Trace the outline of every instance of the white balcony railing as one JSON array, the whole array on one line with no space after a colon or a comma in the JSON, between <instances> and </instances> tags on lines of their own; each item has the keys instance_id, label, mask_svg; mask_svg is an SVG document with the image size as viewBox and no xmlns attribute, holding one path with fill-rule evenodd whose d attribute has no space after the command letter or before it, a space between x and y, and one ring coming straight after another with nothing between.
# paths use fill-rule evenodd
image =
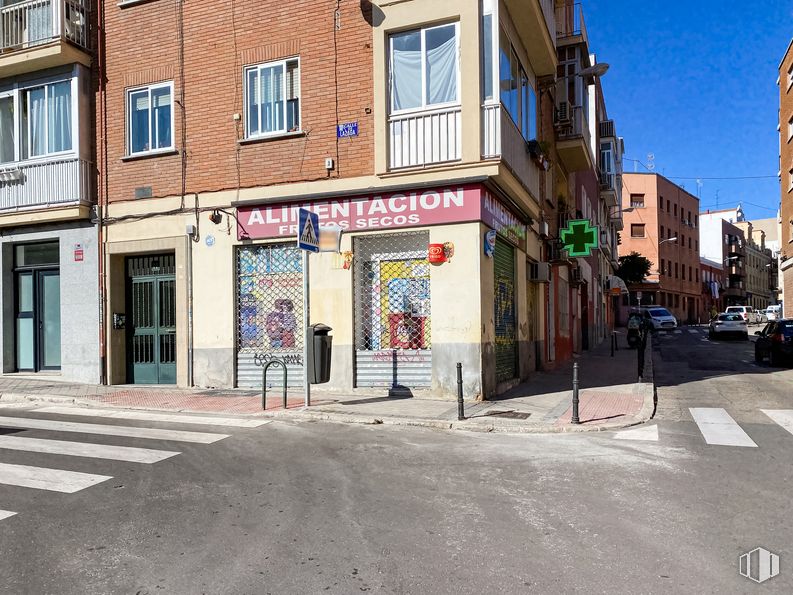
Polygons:
<instances>
[{"instance_id":1,"label":"white balcony railing","mask_svg":"<svg viewBox=\"0 0 793 595\"><path fill-rule=\"evenodd\" d=\"M26 164L0 166L0 211L17 210L54 205L92 203L91 183L92 163L75 158L55 161L37 162Z\"/></svg>"},{"instance_id":2,"label":"white balcony railing","mask_svg":"<svg viewBox=\"0 0 793 595\"><path fill-rule=\"evenodd\" d=\"M26 0L20 2L0 7L0 50L24 49L62 38L84 48L89 49L89 20L90 0Z\"/></svg>"},{"instance_id":3,"label":"white balcony railing","mask_svg":"<svg viewBox=\"0 0 793 595\"><path fill-rule=\"evenodd\" d=\"M482 106L482 143L483 141L482 154L483 158L497 157L501 155L501 109L500 102L496 104L488 104Z\"/></svg>"},{"instance_id":4,"label":"white balcony railing","mask_svg":"<svg viewBox=\"0 0 793 595\"><path fill-rule=\"evenodd\" d=\"M390 169L412 167L459 160L461 156L461 107L455 107L404 115L390 116L389 121L389 135Z\"/></svg>"}]
</instances>

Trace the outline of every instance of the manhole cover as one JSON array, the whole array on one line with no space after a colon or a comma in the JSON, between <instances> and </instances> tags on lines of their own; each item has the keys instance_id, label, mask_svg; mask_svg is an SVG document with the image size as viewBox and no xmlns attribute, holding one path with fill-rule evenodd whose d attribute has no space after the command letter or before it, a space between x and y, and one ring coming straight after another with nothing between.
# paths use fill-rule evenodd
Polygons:
<instances>
[{"instance_id":1,"label":"manhole cover","mask_svg":"<svg viewBox=\"0 0 793 595\"><path fill-rule=\"evenodd\" d=\"M500 410L496 411L488 411L483 415L490 416L496 416L511 419L521 419L523 420L528 419L531 413L523 412L511 411L513 410L503 411Z\"/></svg>"}]
</instances>

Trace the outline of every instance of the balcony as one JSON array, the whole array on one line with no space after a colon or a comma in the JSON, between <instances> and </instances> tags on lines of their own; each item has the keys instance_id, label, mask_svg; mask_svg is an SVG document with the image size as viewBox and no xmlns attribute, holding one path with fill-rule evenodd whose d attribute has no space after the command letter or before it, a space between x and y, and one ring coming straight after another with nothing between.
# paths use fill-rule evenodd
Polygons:
<instances>
[{"instance_id":1,"label":"balcony","mask_svg":"<svg viewBox=\"0 0 793 595\"><path fill-rule=\"evenodd\" d=\"M556 110L555 126L557 138L557 150L568 171L577 171L593 169L594 165L591 149L590 133L586 114L581 106L571 106L568 102L560 101Z\"/></svg>"},{"instance_id":2,"label":"balcony","mask_svg":"<svg viewBox=\"0 0 793 595\"><path fill-rule=\"evenodd\" d=\"M93 168L92 163L79 159L74 158L54 161L31 162L3 167L0 171L0 216L31 209L87 205L93 202L91 181Z\"/></svg>"},{"instance_id":3,"label":"balcony","mask_svg":"<svg viewBox=\"0 0 793 595\"><path fill-rule=\"evenodd\" d=\"M614 119L604 120L599 123L599 135L603 141L603 139L612 138L616 138Z\"/></svg>"},{"instance_id":4,"label":"balcony","mask_svg":"<svg viewBox=\"0 0 793 595\"><path fill-rule=\"evenodd\" d=\"M436 110L390 116L388 124L389 130L389 163L391 169L417 167L461 160L461 107L455 106Z\"/></svg>"},{"instance_id":5,"label":"balcony","mask_svg":"<svg viewBox=\"0 0 793 595\"><path fill-rule=\"evenodd\" d=\"M532 66L537 76L546 76L556 74L557 56L555 38L556 26L555 21L554 0L504 0L507 11L522 42L532 59Z\"/></svg>"},{"instance_id":6,"label":"balcony","mask_svg":"<svg viewBox=\"0 0 793 595\"><path fill-rule=\"evenodd\" d=\"M557 7L555 14L557 47L582 43L588 46L588 37L581 4L570 5Z\"/></svg>"},{"instance_id":7,"label":"balcony","mask_svg":"<svg viewBox=\"0 0 793 595\"><path fill-rule=\"evenodd\" d=\"M90 65L89 51L90 47L89 24L90 0L27 0L11 4L6 0L0 0L0 51L0 78L31 72L65 64L79 63Z\"/></svg>"},{"instance_id":8,"label":"balcony","mask_svg":"<svg viewBox=\"0 0 793 595\"><path fill-rule=\"evenodd\" d=\"M728 253L734 255L745 255L745 245L743 241L738 239L731 239L727 244Z\"/></svg>"},{"instance_id":9,"label":"balcony","mask_svg":"<svg viewBox=\"0 0 793 595\"><path fill-rule=\"evenodd\" d=\"M618 189L621 184L621 177L619 174L611 173L606 173L600 172L600 195L606 206L613 207L618 205Z\"/></svg>"}]
</instances>

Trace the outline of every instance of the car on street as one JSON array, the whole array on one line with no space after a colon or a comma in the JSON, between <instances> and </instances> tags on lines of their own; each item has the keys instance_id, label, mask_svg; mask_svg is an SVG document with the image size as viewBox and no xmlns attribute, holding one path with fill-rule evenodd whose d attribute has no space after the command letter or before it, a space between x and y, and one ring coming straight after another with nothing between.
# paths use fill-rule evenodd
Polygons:
<instances>
[{"instance_id":1,"label":"car on street","mask_svg":"<svg viewBox=\"0 0 793 595\"><path fill-rule=\"evenodd\" d=\"M711 320L709 324L709 338L714 339L729 336L736 336L744 340L748 340L748 327L747 323L740 314L729 313L724 313L718 315Z\"/></svg>"},{"instance_id":2,"label":"car on street","mask_svg":"<svg viewBox=\"0 0 793 595\"><path fill-rule=\"evenodd\" d=\"M747 323L748 324L755 324L759 322L759 319L756 311L750 306L730 306L726 308L725 313L730 314L740 314Z\"/></svg>"},{"instance_id":3,"label":"car on street","mask_svg":"<svg viewBox=\"0 0 793 595\"><path fill-rule=\"evenodd\" d=\"M662 307L648 307L643 309L645 321L650 325L653 330L660 330L675 329L678 325L675 317L666 309Z\"/></svg>"},{"instance_id":4,"label":"car on street","mask_svg":"<svg viewBox=\"0 0 793 595\"><path fill-rule=\"evenodd\" d=\"M782 319L768 322L763 330L754 332L757 337L755 344L755 362L760 363L768 357L770 365L774 367L793 362L793 319Z\"/></svg>"},{"instance_id":5,"label":"car on street","mask_svg":"<svg viewBox=\"0 0 793 595\"><path fill-rule=\"evenodd\" d=\"M768 306L765 311L767 321L771 321L776 320L781 317L781 307L778 305L774 305L772 306Z\"/></svg>"}]
</instances>

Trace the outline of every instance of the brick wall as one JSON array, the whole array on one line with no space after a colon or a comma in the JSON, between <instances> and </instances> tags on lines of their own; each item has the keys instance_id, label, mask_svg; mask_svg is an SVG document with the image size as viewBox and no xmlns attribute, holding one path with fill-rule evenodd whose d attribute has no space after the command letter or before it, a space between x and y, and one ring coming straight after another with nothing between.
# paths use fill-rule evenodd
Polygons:
<instances>
[{"instance_id":1,"label":"brick wall","mask_svg":"<svg viewBox=\"0 0 793 595\"><path fill-rule=\"evenodd\" d=\"M328 178L324 158L333 156L337 166L331 177L354 177L373 173L372 36L368 4L340 2L340 26L334 43L336 0L218 0L182 3L176 0L159 0L121 8L115 3L105 3L107 135L107 183L109 201L133 200L135 187L151 186L154 198L181 194L182 158L176 154L122 161L125 154L125 89L132 86L173 79L175 100L182 90L179 43L179 7L183 6L184 54L183 80L186 145L186 193L226 190ZM247 65L299 55L301 62L301 126L304 136L239 144L244 135L244 120L234 121L233 114L243 114L243 68ZM339 122L359 121L359 137L336 140L337 101ZM183 128L179 106L174 102L175 146L181 149ZM333 66L338 57L338 76Z\"/></svg>"}]
</instances>

